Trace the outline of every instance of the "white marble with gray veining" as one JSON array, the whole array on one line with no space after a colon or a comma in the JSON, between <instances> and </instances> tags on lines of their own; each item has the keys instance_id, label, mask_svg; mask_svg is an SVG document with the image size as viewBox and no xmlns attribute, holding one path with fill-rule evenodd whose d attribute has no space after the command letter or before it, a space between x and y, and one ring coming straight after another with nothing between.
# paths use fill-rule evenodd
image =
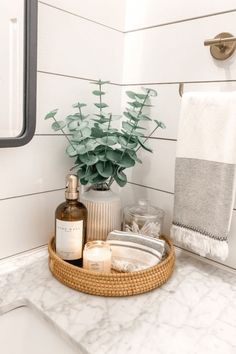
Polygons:
<instances>
[{"instance_id":1,"label":"white marble with gray veining","mask_svg":"<svg viewBox=\"0 0 236 354\"><path fill-rule=\"evenodd\" d=\"M40 250L28 253L0 262L0 310L23 299L30 302L35 307L52 320L61 331L72 338L84 348L90 354L219 354L236 354L236 275L217 268L184 254L178 255L175 270L170 280L160 288L146 294L124 298L106 298L87 295L68 288L58 282L49 272L47 262L47 252L44 248Z\"/></svg>"}]
</instances>

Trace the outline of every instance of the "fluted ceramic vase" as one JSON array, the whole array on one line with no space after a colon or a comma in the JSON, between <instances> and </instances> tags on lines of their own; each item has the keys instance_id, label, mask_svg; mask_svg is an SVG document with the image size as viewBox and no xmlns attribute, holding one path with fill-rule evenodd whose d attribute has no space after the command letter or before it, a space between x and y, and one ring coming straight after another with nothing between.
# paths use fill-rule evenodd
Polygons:
<instances>
[{"instance_id":1,"label":"fluted ceramic vase","mask_svg":"<svg viewBox=\"0 0 236 354\"><path fill-rule=\"evenodd\" d=\"M106 240L108 233L114 230L121 230L121 201L119 196L110 190L97 190L91 189L88 191L83 193L81 197L81 201L86 207L88 211L87 234L87 240Z\"/></svg>"}]
</instances>

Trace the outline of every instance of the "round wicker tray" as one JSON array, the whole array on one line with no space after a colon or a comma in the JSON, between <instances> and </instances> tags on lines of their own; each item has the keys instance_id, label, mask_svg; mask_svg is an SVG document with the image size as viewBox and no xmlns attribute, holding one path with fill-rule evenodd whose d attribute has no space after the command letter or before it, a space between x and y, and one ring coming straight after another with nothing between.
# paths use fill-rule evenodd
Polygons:
<instances>
[{"instance_id":1,"label":"round wicker tray","mask_svg":"<svg viewBox=\"0 0 236 354\"><path fill-rule=\"evenodd\" d=\"M174 267L175 257L174 248L172 243L168 238L163 236L163 239L169 244L170 249L165 259L155 266L144 270L130 273L123 273L115 272L104 274L86 270L82 268L72 265L64 261L56 255L55 250L54 238L52 238L48 245L49 257L49 267L53 275L62 283L76 290L93 295L106 296L126 296L138 294L150 291L158 287L167 281L171 275Z\"/></svg>"}]
</instances>

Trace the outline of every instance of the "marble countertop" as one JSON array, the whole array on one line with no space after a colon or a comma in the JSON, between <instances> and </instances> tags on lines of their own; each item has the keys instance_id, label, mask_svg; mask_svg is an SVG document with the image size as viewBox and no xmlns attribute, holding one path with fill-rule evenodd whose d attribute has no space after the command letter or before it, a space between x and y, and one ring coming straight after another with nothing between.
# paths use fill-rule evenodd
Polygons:
<instances>
[{"instance_id":1,"label":"marble countertop","mask_svg":"<svg viewBox=\"0 0 236 354\"><path fill-rule=\"evenodd\" d=\"M12 257L0 262L0 309L22 299L29 301L39 310L46 315L64 332L72 338L84 348L84 353L97 354L221 354L236 354L236 275L222 270L185 254L178 254L175 270L170 280L160 288L145 294L123 298L106 298L83 294L68 288L61 284L53 277L48 269L47 258L47 251L45 248L16 257Z\"/></svg>"}]
</instances>

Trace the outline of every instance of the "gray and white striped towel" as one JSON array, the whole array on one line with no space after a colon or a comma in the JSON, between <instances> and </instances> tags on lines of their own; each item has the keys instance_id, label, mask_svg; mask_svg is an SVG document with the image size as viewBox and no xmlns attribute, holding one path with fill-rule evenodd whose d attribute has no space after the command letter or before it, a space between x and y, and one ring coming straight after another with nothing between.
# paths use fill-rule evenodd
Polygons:
<instances>
[{"instance_id":1,"label":"gray and white striped towel","mask_svg":"<svg viewBox=\"0 0 236 354\"><path fill-rule=\"evenodd\" d=\"M171 236L177 243L186 247L203 256L209 255L224 260L228 254L228 238L234 201L235 187L236 141L236 92L227 93L223 92L220 93L187 93L183 95L182 100L176 158L175 177L175 195L173 224L171 230Z\"/></svg>"},{"instance_id":2,"label":"gray and white striped towel","mask_svg":"<svg viewBox=\"0 0 236 354\"><path fill-rule=\"evenodd\" d=\"M113 231L107 236L107 241L110 245L112 250L112 268L120 271L127 272L142 270L146 268L151 267L159 263L162 259L164 253L167 246L164 240L154 238L149 236L128 232L117 231Z\"/></svg>"}]
</instances>

